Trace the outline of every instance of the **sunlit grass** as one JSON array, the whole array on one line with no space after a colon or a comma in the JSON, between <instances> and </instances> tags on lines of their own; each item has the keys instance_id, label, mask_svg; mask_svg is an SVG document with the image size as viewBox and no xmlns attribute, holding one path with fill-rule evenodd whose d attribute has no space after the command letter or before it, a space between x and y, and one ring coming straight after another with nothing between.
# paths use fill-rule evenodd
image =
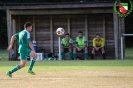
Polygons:
<instances>
[{"instance_id":1,"label":"sunlit grass","mask_svg":"<svg viewBox=\"0 0 133 88\"><path fill-rule=\"evenodd\" d=\"M34 75L34 76L27 73L27 71L29 67L30 61L27 61L26 66L18 71L14 73L12 78L8 78L10 77L6 76L6 72L10 70L15 66L19 64L19 61L8 61L8 52L5 50L0 50L0 56L2 59L0 62L0 88L46 88L133 88L133 69L132 71L133 67L132 61L130 58L122 60L76 60L64 60L58 61L60 60L54 61L45 61L47 60L41 61L36 61L33 71L35 71L36 75ZM128 53L127 55L129 56L132 55L132 49L127 49Z\"/></svg>"}]
</instances>

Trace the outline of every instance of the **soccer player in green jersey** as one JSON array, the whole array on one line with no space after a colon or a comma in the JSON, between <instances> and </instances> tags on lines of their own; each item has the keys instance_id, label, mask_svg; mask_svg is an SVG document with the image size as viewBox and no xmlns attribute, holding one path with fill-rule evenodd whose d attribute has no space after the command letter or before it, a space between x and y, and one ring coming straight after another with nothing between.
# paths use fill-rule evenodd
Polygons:
<instances>
[{"instance_id":1,"label":"soccer player in green jersey","mask_svg":"<svg viewBox=\"0 0 133 88\"><path fill-rule=\"evenodd\" d=\"M33 74L31 75L35 75L35 74L32 70L33 67L35 63L35 59L37 58L37 54L36 54L34 49L32 45L32 43L30 39L30 33L32 29L32 23L28 22L27 21L24 25L24 30L22 30L22 31L15 34L11 37L11 39L9 47L8 46L7 50L12 50L12 47L15 39L16 40L17 38L19 46L18 52L20 55L20 64L16 66L12 69L6 73L7 76L12 77L12 73L13 73L22 68L26 65L27 57L28 56L30 55L32 58L33 56L33 58L30 63L29 70L28 68L28 73ZM28 50L28 46L32 49L30 50L29 48Z\"/></svg>"},{"instance_id":2,"label":"soccer player in green jersey","mask_svg":"<svg viewBox=\"0 0 133 88\"><path fill-rule=\"evenodd\" d=\"M65 38L62 39L61 44L61 52L62 60L65 60L65 52L68 52L69 50L69 55L71 61L73 57L71 56L73 56L72 49L72 44L73 42L71 38L70 37L69 33L66 33Z\"/></svg>"},{"instance_id":3,"label":"soccer player in green jersey","mask_svg":"<svg viewBox=\"0 0 133 88\"><path fill-rule=\"evenodd\" d=\"M75 47L73 49L73 56L75 60L77 56L77 51L80 52L84 52L84 56L86 61L88 58L88 48L87 39L86 39L84 35L83 37L83 32L81 31L79 31L78 34L77 38L76 36Z\"/></svg>"}]
</instances>

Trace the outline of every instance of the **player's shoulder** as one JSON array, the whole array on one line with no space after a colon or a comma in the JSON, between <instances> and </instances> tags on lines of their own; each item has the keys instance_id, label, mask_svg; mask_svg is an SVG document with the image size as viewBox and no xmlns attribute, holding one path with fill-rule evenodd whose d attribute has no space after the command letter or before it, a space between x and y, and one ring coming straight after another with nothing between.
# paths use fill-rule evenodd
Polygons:
<instances>
[{"instance_id":1,"label":"player's shoulder","mask_svg":"<svg viewBox=\"0 0 133 88\"><path fill-rule=\"evenodd\" d=\"M23 32L23 34L27 35L31 34L27 31L25 30L21 31Z\"/></svg>"},{"instance_id":2,"label":"player's shoulder","mask_svg":"<svg viewBox=\"0 0 133 88\"><path fill-rule=\"evenodd\" d=\"M66 38L62 38L62 42L64 39Z\"/></svg>"},{"instance_id":3,"label":"player's shoulder","mask_svg":"<svg viewBox=\"0 0 133 88\"><path fill-rule=\"evenodd\" d=\"M94 40L96 40L95 36L93 39Z\"/></svg>"},{"instance_id":4,"label":"player's shoulder","mask_svg":"<svg viewBox=\"0 0 133 88\"><path fill-rule=\"evenodd\" d=\"M18 34L22 34L23 33L23 29L22 31L15 33Z\"/></svg>"},{"instance_id":5,"label":"player's shoulder","mask_svg":"<svg viewBox=\"0 0 133 88\"><path fill-rule=\"evenodd\" d=\"M72 38L68 38L71 40L72 40Z\"/></svg>"},{"instance_id":6,"label":"player's shoulder","mask_svg":"<svg viewBox=\"0 0 133 88\"><path fill-rule=\"evenodd\" d=\"M19 32L19 35L22 36L23 35L24 36L28 35L27 34L25 30L23 30Z\"/></svg>"},{"instance_id":7,"label":"player's shoulder","mask_svg":"<svg viewBox=\"0 0 133 88\"><path fill-rule=\"evenodd\" d=\"M84 36L85 39L88 39L86 38L88 37Z\"/></svg>"},{"instance_id":8,"label":"player's shoulder","mask_svg":"<svg viewBox=\"0 0 133 88\"><path fill-rule=\"evenodd\" d=\"M23 30L18 33L25 33L25 31Z\"/></svg>"},{"instance_id":9,"label":"player's shoulder","mask_svg":"<svg viewBox=\"0 0 133 88\"><path fill-rule=\"evenodd\" d=\"M104 38L102 37L99 39L104 40Z\"/></svg>"}]
</instances>

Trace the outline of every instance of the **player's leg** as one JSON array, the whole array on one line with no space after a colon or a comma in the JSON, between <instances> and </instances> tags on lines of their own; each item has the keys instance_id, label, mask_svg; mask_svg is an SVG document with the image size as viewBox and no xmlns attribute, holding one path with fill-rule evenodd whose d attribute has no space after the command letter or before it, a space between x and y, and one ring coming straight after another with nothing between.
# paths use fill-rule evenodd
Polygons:
<instances>
[{"instance_id":1,"label":"player's leg","mask_svg":"<svg viewBox=\"0 0 133 88\"><path fill-rule=\"evenodd\" d=\"M64 47L61 47L61 54L62 60L65 60L65 56Z\"/></svg>"},{"instance_id":2,"label":"player's leg","mask_svg":"<svg viewBox=\"0 0 133 88\"><path fill-rule=\"evenodd\" d=\"M106 59L106 55L104 47L102 48L101 48L103 59Z\"/></svg>"},{"instance_id":3,"label":"player's leg","mask_svg":"<svg viewBox=\"0 0 133 88\"><path fill-rule=\"evenodd\" d=\"M96 49L94 46L91 53L91 59L94 59L94 57Z\"/></svg>"},{"instance_id":4,"label":"player's leg","mask_svg":"<svg viewBox=\"0 0 133 88\"><path fill-rule=\"evenodd\" d=\"M73 56L72 47L69 47L69 55L71 61L73 58Z\"/></svg>"},{"instance_id":5,"label":"player's leg","mask_svg":"<svg viewBox=\"0 0 133 88\"><path fill-rule=\"evenodd\" d=\"M88 58L88 48L86 46L84 49L84 55L86 61Z\"/></svg>"},{"instance_id":6,"label":"player's leg","mask_svg":"<svg viewBox=\"0 0 133 88\"><path fill-rule=\"evenodd\" d=\"M13 73L20 69L20 67L21 66L17 65L15 67L6 73L7 76L12 77L12 73Z\"/></svg>"},{"instance_id":7,"label":"player's leg","mask_svg":"<svg viewBox=\"0 0 133 88\"><path fill-rule=\"evenodd\" d=\"M37 54L34 52L29 50L28 53L31 57L33 57L33 59L31 59L30 64L28 71L28 73L33 74L31 75L35 75L35 74L32 70L33 67L35 63L35 61L37 58ZM30 53L31 54L29 54L29 53Z\"/></svg>"},{"instance_id":8,"label":"player's leg","mask_svg":"<svg viewBox=\"0 0 133 88\"><path fill-rule=\"evenodd\" d=\"M77 52L77 48L75 46L73 49L73 56L74 60L76 60L77 54L76 50Z\"/></svg>"},{"instance_id":9,"label":"player's leg","mask_svg":"<svg viewBox=\"0 0 133 88\"><path fill-rule=\"evenodd\" d=\"M96 48L94 47L93 46L92 53L93 54L95 55Z\"/></svg>"},{"instance_id":10,"label":"player's leg","mask_svg":"<svg viewBox=\"0 0 133 88\"><path fill-rule=\"evenodd\" d=\"M16 66L12 69L9 71L8 71L6 75L9 75L7 76L12 77L12 73L16 72L17 71L25 66L27 57L25 53L20 53L20 64Z\"/></svg>"},{"instance_id":11,"label":"player's leg","mask_svg":"<svg viewBox=\"0 0 133 88\"><path fill-rule=\"evenodd\" d=\"M103 46L101 49L102 53L105 53L105 50Z\"/></svg>"}]
</instances>

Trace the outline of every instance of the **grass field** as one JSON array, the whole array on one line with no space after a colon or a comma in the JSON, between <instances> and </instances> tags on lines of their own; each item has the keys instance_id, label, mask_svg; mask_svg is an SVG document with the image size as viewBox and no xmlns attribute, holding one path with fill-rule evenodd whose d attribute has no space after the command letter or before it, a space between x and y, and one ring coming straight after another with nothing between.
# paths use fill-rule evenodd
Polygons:
<instances>
[{"instance_id":1,"label":"grass field","mask_svg":"<svg viewBox=\"0 0 133 88\"><path fill-rule=\"evenodd\" d=\"M0 58L2 58L2 61L8 61L8 54L7 50L0 50Z\"/></svg>"},{"instance_id":2,"label":"grass field","mask_svg":"<svg viewBox=\"0 0 133 88\"><path fill-rule=\"evenodd\" d=\"M125 51L125 58L128 59L133 59L133 48L126 48Z\"/></svg>"},{"instance_id":3,"label":"grass field","mask_svg":"<svg viewBox=\"0 0 133 88\"><path fill-rule=\"evenodd\" d=\"M133 61L132 59L118 60L89 60L83 61L85 60L65 61L37 61L33 70L36 72L36 75L31 75L27 73L27 71L29 64L29 60L27 63L26 67L13 74L13 77L11 78L7 77L5 74L8 70L12 69L15 65L19 64L19 61L6 61L7 53L6 51L0 51L0 55L3 59L0 62L0 88L133 88Z\"/></svg>"}]
</instances>

